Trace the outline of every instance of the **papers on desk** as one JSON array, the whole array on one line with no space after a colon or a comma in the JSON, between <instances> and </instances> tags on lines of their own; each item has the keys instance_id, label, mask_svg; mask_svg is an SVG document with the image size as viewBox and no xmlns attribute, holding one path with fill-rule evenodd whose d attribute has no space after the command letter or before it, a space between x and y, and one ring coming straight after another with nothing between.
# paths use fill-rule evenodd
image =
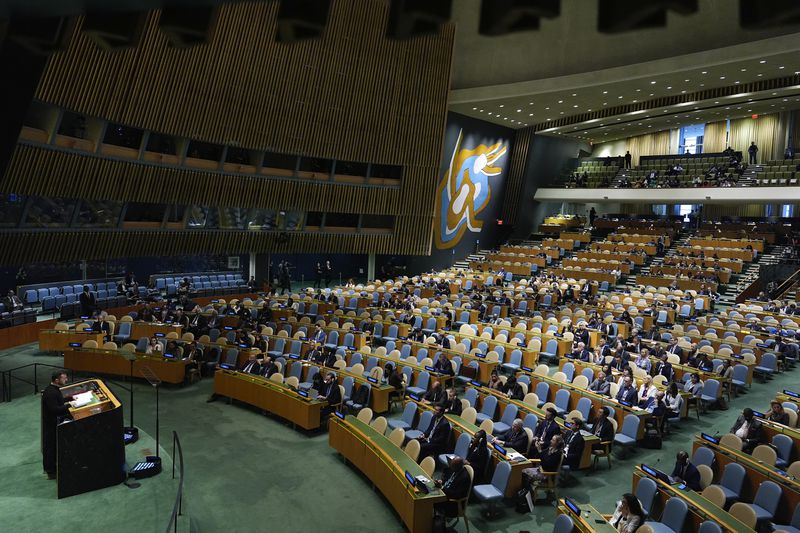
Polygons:
<instances>
[{"instance_id":1,"label":"papers on desk","mask_svg":"<svg viewBox=\"0 0 800 533\"><path fill-rule=\"evenodd\" d=\"M525 461L526 459L523 455L515 451L512 451L507 454L508 460L508 461L512 463Z\"/></svg>"},{"instance_id":2,"label":"papers on desk","mask_svg":"<svg viewBox=\"0 0 800 533\"><path fill-rule=\"evenodd\" d=\"M79 408L89 404L93 402L94 398L92 391L87 391L73 396L73 404L75 408Z\"/></svg>"},{"instance_id":3,"label":"papers on desk","mask_svg":"<svg viewBox=\"0 0 800 533\"><path fill-rule=\"evenodd\" d=\"M583 437L587 437L592 435L592 433L586 430L581 429L580 432L580 433Z\"/></svg>"}]
</instances>

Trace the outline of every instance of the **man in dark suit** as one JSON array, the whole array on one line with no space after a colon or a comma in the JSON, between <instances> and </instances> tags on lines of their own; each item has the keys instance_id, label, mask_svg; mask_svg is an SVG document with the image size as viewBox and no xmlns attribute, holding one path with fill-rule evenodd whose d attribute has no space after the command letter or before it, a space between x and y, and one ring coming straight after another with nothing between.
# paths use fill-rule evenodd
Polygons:
<instances>
[{"instance_id":1,"label":"man in dark suit","mask_svg":"<svg viewBox=\"0 0 800 533\"><path fill-rule=\"evenodd\" d=\"M743 442L743 446L742 451L748 454L752 453L753 449L762 442L764 435L762 423L754 417L753 411L749 408L745 408L732 427L730 432L740 437Z\"/></svg>"},{"instance_id":2,"label":"man in dark suit","mask_svg":"<svg viewBox=\"0 0 800 533\"><path fill-rule=\"evenodd\" d=\"M603 355L603 357L607 357L612 355L612 351L611 347L607 344L605 338L601 338L598 343L598 347L600 348L601 355Z\"/></svg>"},{"instance_id":3,"label":"man in dark suit","mask_svg":"<svg viewBox=\"0 0 800 533\"><path fill-rule=\"evenodd\" d=\"M57 426L63 419L69 417L69 406L59 389L67 384L67 373L59 370L52 373L51 382L43 391L41 401L43 467L49 479L56 479L57 455L57 444L56 440Z\"/></svg>"},{"instance_id":4,"label":"man in dark suit","mask_svg":"<svg viewBox=\"0 0 800 533\"><path fill-rule=\"evenodd\" d=\"M81 308L81 316L91 317L97 309L97 304L95 296L90 290L88 285L84 285L83 290L79 297L79 300Z\"/></svg>"},{"instance_id":5,"label":"man in dark suit","mask_svg":"<svg viewBox=\"0 0 800 533\"><path fill-rule=\"evenodd\" d=\"M104 341L109 341L113 332L113 328L110 322L107 321L107 313L103 312L98 315L95 321L92 325L92 330L98 333L104 333Z\"/></svg>"},{"instance_id":6,"label":"man in dark suit","mask_svg":"<svg viewBox=\"0 0 800 533\"><path fill-rule=\"evenodd\" d=\"M439 381L434 381L429 390L425 394L423 398L423 403L429 405L442 403L445 398L445 394L443 390Z\"/></svg>"},{"instance_id":7,"label":"man in dark suit","mask_svg":"<svg viewBox=\"0 0 800 533\"><path fill-rule=\"evenodd\" d=\"M612 424L608 419L610 412L606 407L602 407L597 410L598 416L597 420L596 420L592 430L592 434L598 437L600 442L593 445L593 449L599 449L603 448L602 443L613 441L614 437L614 429Z\"/></svg>"},{"instance_id":8,"label":"man in dark suit","mask_svg":"<svg viewBox=\"0 0 800 533\"><path fill-rule=\"evenodd\" d=\"M9 290L5 299L4 297L3 303L5 306L7 312L11 312L20 310L24 309L24 304L21 299L17 296L13 290Z\"/></svg>"},{"instance_id":9,"label":"man in dark suit","mask_svg":"<svg viewBox=\"0 0 800 533\"><path fill-rule=\"evenodd\" d=\"M678 357L682 357L683 353L683 349L679 346L678 347L678 342L677 338L673 337L670 341L668 346L666 350L667 354L674 354L678 356Z\"/></svg>"},{"instance_id":10,"label":"man in dark suit","mask_svg":"<svg viewBox=\"0 0 800 533\"><path fill-rule=\"evenodd\" d=\"M468 472L464 464L464 458L457 456L453 456L449 461L448 467L443 474L442 479L435 481L436 486L441 488L447 497L448 501L435 504L434 509L436 514L443 515L447 518L457 517L458 513L458 506L457 501L466 498L469 494L471 480Z\"/></svg>"},{"instance_id":11,"label":"man in dark suit","mask_svg":"<svg viewBox=\"0 0 800 533\"><path fill-rule=\"evenodd\" d=\"M700 483L700 475L698 469L689 461L689 457L687 451L679 451L676 457L676 462L671 476L676 481L686 484L691 490L698 491L702 490Z\"/></svg>"},{"instance_id":12,"label":"man in dark suit","mask_svg":"<svg viewBox=\"0 0 800 533\"><path fill-rule=\"evenodd\" d=\"M672 382L674 375L674 370L670 362L668 362L666 354L663 354L660 361L656 365L652 367L653 372L653 376L661 375L665 377L668 382Z\"/></svg>"},{"instance_id":13,"label":"man in dark suit","mask_svg":"<svg viewBox=\"0 0 800 533\"><path fill-rule=\"evenodd\" d=\"M461 415L462 411L462 405L461 401L457 396L455 388L448 388L446 391L446 397L441 403L445 410L445 413L448 414Z\"/></svg>"},{"instance_id":14,"label":"man in dark suit","mask_svg":"<svg viewBox=\"0 0 800 533\"><path fill-rule=\"evenodd\" d=\"M513 422L510 428L500 436L496 437L492 440L492 443L511 448L522 454L527 453L528 443L527 433L524 431L522 419L517 418Z\"/></svg>"},{"instance_id":15,"label":"man in dark suit","mask_svg":"<svg viewBox=\"0 0 800 533\"><path fill-rule=\"evenodd\" d=\"M504 391L507 397L514 400L524 400L524 391L521 385L517 381L516 376L510 376L505 384Z\"/></svg>"},{"instance_id":16,"label":"man in dark suit","mask_svg":"<svg viewBox=\"0 0 800 533\"><path fill-rule=\"evenodd\" d=\"M435 414L423 435L418 439L421 445L419 457L419 461L428 456L436 456L443 453L446 453L449 442L451 427L449 422L444 415L444 407L440 405L435 407Z\"/></svg>"},{"instance_id":17,"label":"man in dark suit","mask_svg":"<svg viewBox=\"0 0 800 533\"><path fill-rule=\"evenodd\" d=\"M605 323L600 324L599 329L600 334L608 338L609 337L613 336L614 332L614 327L611 323L607 323L603 322Z\"/></svg>"},{"instance_id":18,"label":"man in dark suit","mask_svg":"<svg viewBox=\"0 0 800 533\"><path fill-rule=\"evenodd\" d=\"M304 359L310 361L320 364L324 363L325 355L321 348L321 345L315 345L305 354Z\"/></svg>"},{"instance_id":19,"label":"man in dark suit","mask_svg":"<svg viewBox=\"0 0 800 533\"><path fill-rule=\"evenodd\" d=\"M256 354L250 353L248 360L243 365L240 370L240 372L258 375L260 373L261 367L256 358Z\"/></svg>"},{"instance_id":20,"label":"man in dark suit","mask_svg":"<svg viewBox=\"0 0 800 533\"><path fill-rule=\"evenodd\" d=\"M156 319L154 313L149 304L145 304L145 306L139 311L138 316L138 320L148 322L152 322Z\"/></svg>"},{"instance_id":21,"label":"man in dark suit","mask_svg":"<svg viewBox=\"0 0 800 533\"><path fill-rule=\"evenodd\" d=\"M272 359L270 356L265 356L262 363L260 367L259 374L264 377L269 378L274 374L278 372L278 367L276 363Z\"/></svg>"},{"instance_id":22,"label":"man in dark suit","mask_svg":"<svg viewBox=\"0 0 800 533\"><path fill-rule=\"evenodd\" d=\"M632 383L632 380L630 376L626 376L623 381L623 383L618 392L615 400L622 402L626 402L632 405L636 405L638 403L637 392L635 388Z\"/></svg>"},{"instance_id":23,"label":"man in dark suit","mask_svg":"<svg viewBox=\"0 0 800 533\"><path fill-rule=\"evenodd\" d=\"M327 400L328 405L322 409L322 413L327 415L334 411L338 405L342 402L341 392L337 381L336 376L333 372L328 372L324 378L323 389L324 393L318 396L318 400Z\"/></svg>"},{"instance_id":24,"label":"man in dark suit","mask_svg":"<svg viewBox=\"0 0 800 533\"><path fill-rule=\"evenodd\" d=\"M564 459L563 464L570 466L571 469L576 469L579 467L581 458L585 445L584 439L580 432L582 428L582 421L578 418L573 418L569 424L569 429L564 436Z\"/></svg>"},{"instance_id":25,"label":"man in dark suit","mask_svg":"<svg viewBox=\"0 0 800 533\"><path fill-rule=\"evenodd\" d=\"M530 454L536 456L544 449L548 447L553 436L561 432L560 428L556 422L557 411L550 406L546 411L545 419L538 423L534 432L534 436L530 450Z\"/></svg>"}]
</instances>

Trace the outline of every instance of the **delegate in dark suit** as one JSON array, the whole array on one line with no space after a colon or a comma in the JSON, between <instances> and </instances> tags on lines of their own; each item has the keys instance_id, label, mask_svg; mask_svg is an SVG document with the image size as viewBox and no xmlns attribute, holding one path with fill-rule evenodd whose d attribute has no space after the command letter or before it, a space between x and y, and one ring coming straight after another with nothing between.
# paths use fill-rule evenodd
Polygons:
<instances>
[{"instance_id":1,"label":"delegate in dark suit","mask_svg":"<svg viewBox=\"0 0 800 533\"><path fill-rule=\"evenodd\" d=\"M341 393L338 383L335 379L326 379L326 381L323 385L323 392L322 396L328 401L328 405L322 409L323 414L329 414L335 410L335 406L341 404L342 400Z\"/></svg>"},{"instance_id":2,"label":"delegate in dark suit","mask_svg":"<svg viewBox=\"0 0 800 533\"><path fill-rule=\"evenodd\" d=\"M750 412L739 416L729 432L736 434L741 429L744 424L748 424L747 429L746 436L742 438L743 444L742 452L750 454L755 447L762 442L764 436L761 422L754 417L750 409L746 407L745 412Z\"/></svg>"},{"instance_id":3,"label":"delegate in dark suit","mask_svg":"<svg viewBox=\"0 0 800 533\"><path fill-rule=\"evenodd\" d=\"M92 326L92 330L99 333L103 333L106 341L110 340L112 333L111 324L107 321L101 321L99 320L94 322Z\"/></svg>"},{"instance_id":4,"label":"delegate in dark suit","mask_svg":"<svg viewBox=\"0 0 800 533\"><path fill-rule=\"evenodd\" d=\"M85 291L80 294L79 300L81 308L81 316L91 316L97 309L97 305L95 297L93 293Z\"/></svg>"},{"instance_id":5,"label":"delegate in dark suit","mask_svg":"<svg viewBox=\"0 0 800 533\"><path fill-rule=\"evenodd\" d=\"M610 383L605 379L601 379L597 378L593 380L589 387L589 390L605 396L610 396Z\"/></svg>"},{"instance_id":6,"label":"delegate in dark suit","mask_svg":"<svg viewBox=\"0 0 800 533\"><path fill-rule=\"evenodd\" d=\"M52 479L56 475L57 447L56 437L58 423L64 418L69 416L69 406L67 405L59 387L55 384L51 383L43 390L41 402L43 467L48 476ZM62 374L66 383L66 376Z\"/></svg>"},{"instance_id":7,"label":"delegate in dark suit","mask_svg":"<svg viewBox=\"0 0 800 533\"><path fill-rule=\"evenodd\" d=\"M632 386L627 387L623 386L619 390L616 397L617 401L623 402L621 401L627 402L635 406L638 402L636 389Z\"/></svg>"},{"instance_id":8,"label":"delegate in dark suit","mask_svg":"<svg viewBox=\"0 0 800 533\"><path fill-rule=\"evenodd\" d=\"M671 364L667 361L661 361L653 367L654 376L659 375L663 375L667 380L667 382L672 382L674 375L674 370Z\"/></svg>"},{"instance_id":9,"label":"delegate in dark suit","mask_svg":"<svg viewBox=\"0 0 800 533\"><path fill-rule=\"evenodd\" d=\"M421 448L420 449L419 461L428 456L435 456L447 452L451 428L449 421L444 417L442 408L437 406L437 415L434 416L420 441Z\"/></svg>"},{"instance_id":10,"label":"delegate in dark suit","mask_svg":"<svg viewBox=\"0 0 800 533\"><path fill-rule=\"evenodd\" d=\"M691 489L695 491L701 491L702 489L700 482L700 474L697 468L690 462L686 461L685 464L676 463L671 476L675 478L679 478L681 480Z\"/></svg>"},{"instance_id":11,"label":"delegate in dark suit","mask_svg":"<svg viewBox=\"0 0 800 533\"><path fill-rule=\"evenodd\" d=\"M566 433L564 437L564 442L565 446L564 451L565 455L563 463L569 466L573 469L577 469L579 467L581 458L585 445L584 439L579 430L574 430Z\"/></svg>"},{"instance_id":12,"label":"delegate in dark suit","mask_svg":"<svg viewBox=\"0 0 800 533\"><path fill-rule=\"evenodd\" d=\"M603 448L601 443L613 441L614 437L614 430L611 422L606 419L598 420L598 421L592 431L593 435L598 436L600 443L594 444L593 449L599 449Z\"/></svg>"},{"instance_id":13,"label":"delegate in dark suit","mask_svg":"<svg viewBox=\"0 0 800 533\"><path fill-rule=\"evenodd\" d=\"M458 507L457 500L468 497L470 486L470 477L467 469L463 467L463 463L459 463L457 467L445 470L442 480L442 489L449 501L435 504L435 508L437 512L451 518L458 515Z\"/></svg>"},{"instance_id":14,"label":"delegate in dark suit","mask_svg":"<svg viewBox=\"0 0 800 533\"><path fill-rule=\"evenodd\" d=\"M505 447L510 447L522 454L526 453L528 446L528 440L527 433L521 428L515 428L511 428L498 437L504 443Z\"/></svg>"}]
</instances>

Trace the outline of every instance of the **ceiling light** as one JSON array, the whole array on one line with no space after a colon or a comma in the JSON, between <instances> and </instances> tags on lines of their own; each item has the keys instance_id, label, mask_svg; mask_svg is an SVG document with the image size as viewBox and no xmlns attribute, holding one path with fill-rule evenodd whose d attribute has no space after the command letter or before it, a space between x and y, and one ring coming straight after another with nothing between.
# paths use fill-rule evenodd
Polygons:
<instances>
[{"instance_id":1,"label":"ceiling light","mask_svg":"<svg viewBox=\"0 0 800 533\"><path fill-rule=\"evenodd\" d=\"M558 114L563 115L564 115L564 112L563 111Z\"/></svg>"},{"instance_id":2,"label":"ceiling light","mask_svg":"<svg viewBox=\"0 0 800 533\"><path fill-rule=\"evenodd\" d=\"M762 64L766 63L766 60L762 60L758 63Z\"/></svg>"},{"instance_id":3,"label":"ceiling light","mask_svg":"<svg viewBox=\"0 0 800 533\"><path fill-rule=\"evenodd\" d=\"M483 110L481 109L480 108L479 112L483 113Z\"/></svg>"},{"instance_id":4,"label":"ceiling light","mask_svg":"<svg viewBox=\"0 0 800 533\"><path fill-rule=\"evenodd\" d=\"M529 105L534 105L534 102L529 102Z\"/></svg>"},{"instance_id":5,"label":"ceiling light","mask_svg":"<svg viewBox=\"0 0 800 533\"><path fill-rule=\"evenodd\" d=\"M725 78L725 76L720 76L720 78L718 79L724 80Z\"/></svg>"},{"instance_id":6,"label":"ceiling light","mask_svg":"<svg viewBox=\"0 0 800 533\"><path fill-rule=\"evenodd\" d=\"M548 118L545 120L549 121L552 119Z\"/></svg>"},{"instance_id":7,"label":"ceiling light","mask_svg":"<svg viewBox=\"0 0 800 533\"><path fill-rule=\"evenodd\" d=\"M618 99L622 99L624 97L620 95L619 97L618 95Z\"/></svg>"},{"instance_id":8,"label":"ceiling light","mask_svg":"<svg viewBox=\"0 0 800 533\"><path fill-rule=\"evenodd\" d=\"M684 94L688 91L685 90L682 90L681 93Z\"/></svg>"},{"instance_id":9,"label":"ceiling light","mask_svg":"<svg viewBox=\"0 0 800 533\"><path fill-rule=\"evenodd\" d=\"M672 89L672 86L667 86L667 89Z\"/></svg>"},{"instance_id":10,"label":"ceiling light","mask_svg":"<svg viewBox=\"0 0 800 533\"><path fill-rule=\"evenodd\" d=\"M500 104L499 107L502 108L504 107L504 104Z\"/></svg>"},{"instance_id":11,"label":"ceiling light","mask_svg":"<svg viewBox=\"0 0 800 533\"><path fill-rule=\"evenodd\" d=\"M653 93L649 93L649 96L653 96L655 94Z\"/></svg>"},{"instance_id":12,"label":"ceiling light","mask_svg":"<svg viewBox=\"0 0 800 533\"><path fill-rule=\"evenodd\" d=\"M760 73L756 76L758 77L762 77L764 75Z\"/></svg>"},{"instance_id":13,"label":"ceiling light","mask_svg":"<svg viewBox=\"0 0 800 533\"><path fill-rule=\"evenodd\" d=\"M533 116L533 113L530 113L529 116Z\"/></svg>"},{"instance_id":14,"label":"ceiling light","mask_svg":"<svg viewBox=\"0 0 800 533\"><path fill-rule=\"evenodd\" d=\"M605 102L601 105L605 106L609 103Z\"/></svg>"},{"instance_id":15,"label":"ceiling light","mask_svg":"<svg viewBox=\"0 0 800 533\"><path fill-rule=\"evenodd\" d=\"M707 74L707 71L702 71L701 74Z\"/></svg>"},{"instance_id":16,"label":"ceiling light","mask_svg":"<svg viewBox=\"0 0 800 533\"><path fill-rule=\"evenodd\" d=\"M777 68L782 69L786 68L784 67L786 66L780 66Z\"/></svg>"},{"instance_id":17,"label":"ceiling light","mask_svg":"<svg viewBox=\"0 0 800 533\"><path fill-rule=\"evenodd\" d=\"M517 112L521 112L522 110L521 109L517 109Z\"/></svg>"},{"instance_id":18,"label":"ceiling light","mask_svg":"<svg viewBox=\"0 0 800 533\"><path fill-rule=\"evenodd\" d=\"M700 86L700 87L704 87L705 84L701 83Z\"/></svg>"},{"instance_id":19,"label":"ceiling light","mask_svg":"<svg viewBox=\"0 0 800 533\"><path fill-rule=\"evenodd\" d=\"M634 98L633 103L637 103L639 101L635 99Z\"/></svg>"},{"instance_id":20,"label":"ceiling light","mask_svg":"<svg viewBox=\"0 0 800 533\"><path fill-rule=\"evenodd\" d=\"M545 110L549 110L550 108L551 107L546 107Z\"/></svg>"},{"instance_id":21,"label":"ceiling light","mask_svg":"<svg viewBox=\"0 0 800 533\"><path fill-rule=\"evenodd\" d=\"M656 81L651 81L650 84L656 84Z\"/></svg>"},{"instance_id":22,"label":"ceiling light","mask_svg":"<svg viewBox=\"0 0 800 533\"><path fill-rule=\"evenodd\" d=\"M477 110L477 108L475 107L471 108L474 110Z\"/></svg>"},{"instance_id":23,"label":"ceiling light","mask_svg":"<svg viewBox=\"0 0 800 533\"><path fill-rule=\"evenodd\" d=\"M607 94L608 93L607 89L606 91L603 91L603 94Z\"/></svg>"},{"instance_id":24,"label":"ceiling light","mask_svg":"<svg viewBox=\"0 0 800 533\"><path fill-rule=\"evenodd\" d=\"M746 72L747 69L745 68L740 69L741 72Z\"/></svg>"},{"instance_id":25,"label":"ceiling light","mask_svg":"<svg viewBox=\"0 0 800 533\"><path fill-rule=\"evenodd\" d=\"M578 105L573 105L574 108L578 108Z\"/></svg>"},{"instance_id":26,"label":"ceiling light","mask_svg":"<svg viewBox=\"0 0 800 533\"><path fill-rule=\"evenodd\" d=\"M636 89L636 92L641 92L641 89Z\"/></svg>"},{"instance_id":27,"label":"ceiling light","mask_svg":"<svg viewBox=\"0 0 800 533\"><path fill-rule=\"evenodd\" d=\"M574 97L578 95L575 93L572 94L573 98Z\"/></svg>"},{"instance_id":28,"label":"ceiling light","mask_svg":"<svg viewBox=\"0 0 800 533\"><path fill-rule=\"evenodd\" d=\"M559 104L563 103L563 100L559 100L558 102Z\"/></svg>"},{"instance_id":29,"label":"ceiling light","mask_svg":"<svg viewBox=\"0 0 800 533\"><path fill-rule=\"evenodd\" d=\"M735 81L735 84L740 84L740 81L736 80L738 81Z\"/></svg>"},{"instance_id":30,"label":"ceiling light","mask_svg":"<svg viewBox=\"0 0 800 533\"><path fill-rule=\"evenodd\" d=\"M688 79L683 80L686 82L687 82L691 81Z\"/></svg>"}]
</instances>

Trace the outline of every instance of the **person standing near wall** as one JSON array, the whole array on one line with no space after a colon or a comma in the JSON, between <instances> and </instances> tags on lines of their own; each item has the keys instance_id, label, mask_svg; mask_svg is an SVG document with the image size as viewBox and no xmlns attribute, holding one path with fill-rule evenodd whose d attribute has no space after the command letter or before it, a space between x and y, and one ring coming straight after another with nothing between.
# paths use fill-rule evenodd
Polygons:
<instances>
[{"instance_id":1,"label":"person standing near wall","mask_svg":"<svg viewBox=\"0 0 800 533\"><path fill-rule=\"evenodd\" d=\"M757 164L757 156L758 148L755 142L751 142L751 144L749 148L748 147L749 159L749 163L752 164Z\"/></svg>"}]
</instances>

